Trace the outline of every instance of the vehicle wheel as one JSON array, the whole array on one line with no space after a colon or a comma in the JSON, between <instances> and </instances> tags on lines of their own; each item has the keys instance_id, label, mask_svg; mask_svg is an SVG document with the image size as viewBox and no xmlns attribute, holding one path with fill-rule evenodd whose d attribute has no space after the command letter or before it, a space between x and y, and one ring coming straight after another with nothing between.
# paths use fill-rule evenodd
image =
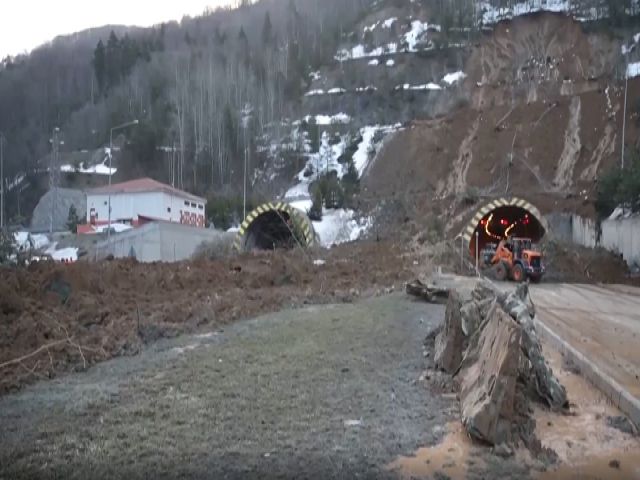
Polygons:
<instances>
[{"instance_id":1,"label":"vehicle wheel","mask_svg":"<svg viewBox=\"0 0 640 480\"><path fill-rule=\"evenodd\" d=\"M495 270L495 275L497 280L499 281L503 281L507 280L508 274L508 270L507 265L503 262L501 262L496 265Z\"/></svg>"},{"instance_id":2,"label":"vehicle wheel","mask_svg":"<svg viewBox=\"0 0 640 480\"><path fill-rule=\"evenodd\" d=\"M518 283L522 283L526 279L526 275L524 270L522 266L520 264L516 264L513 268L512 273L512 277L514 281Z\"/></svg>"}]
</instances>

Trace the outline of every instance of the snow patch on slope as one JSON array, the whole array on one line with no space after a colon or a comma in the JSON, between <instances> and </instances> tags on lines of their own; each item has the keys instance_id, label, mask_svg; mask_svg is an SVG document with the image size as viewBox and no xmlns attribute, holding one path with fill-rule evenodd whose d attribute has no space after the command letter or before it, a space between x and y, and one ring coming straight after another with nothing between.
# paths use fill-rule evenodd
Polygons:
<instances>
[{"instance_id":1,"label":"snow patch on slope","mask_svg":"<svg viewBox=\"0 0 640 480\"><path fill-rule=\"evenodd\" d=\"M443 77L443 82L448 83L446 84L452 85L466 78L466 74L461 71L460 71L448 74Z\"/></svg>"},{"instance_id":2,"label":"snow patch on slope","mask_svg":"<svg viewBox=\"0 0 640 480\"><path fill-rule=\"evenodd\" d=\"M482 13L481 23L485 25L491 25L501 21L532 13L544 11L560 13L569 13L571 10L571 4L569 0L530 0L516 3L511 6L503 7L495 7L490 3L485 1L480 3L480 10Z\"/></svg>"},{"instance_id":3,"label":"snow patch on slope","mask_svg":"<svg viewBox=\"0 0 640 480\"><path fill-rule=\"evenodd\" d=\"M60 166L60 171L64 173L76 173L83 174L104 175L108 176L117 174L117 168L110 168L106 165L107 161L106 159L101 163L93 166L85 167L84 163L80 164L77 168L70 164Z\"/></svg>"},{"instance_id":4,"label":"snow patch on slope","mask_svg":"<svg viewBox=\"0 0 640 480\"><path fill-rule=\"evenodd\" d=\"M344 113L339 113L335 115L325 115L307 116L303 119L308 123L313 119L315 119L315 124L323 126L337 124L347 124L351 122L351 117Z\"/></svg>"},{"instance_id":5,"label":"snow patch on slope","mask_svg":"<svg viewBox=\"0 0 640 480\"><path fill-rule=\"evenodd\" d=\"M329 210L325 209L323 213L322 221L318 222L313 222L314 229L319 238L321 245L327 247L357 240L371 228L372 222L371 218L356 219L354 210L339 209Z\"/></svg>"},{"instance_id":6,"label":"snow patch on slope","mask_svg":"<svg viewBox=\"0 0 640 480\"><path fill-rule=\"evenodd\" d=\"M325 132L322 137L320 152L309 154L306 166L297 176L298 183L289 189L283 197L291 206L306 213L312 206L311 194L309 188L322 174L334 170L340 179L347 173L347 165L338 164L338 158L346 151L348 138L342 138L340 142L335 145L329 145L329 137ZM353 210L343 209L324 209L322 221L312 223L322 246L329 247L333 245L356 240L370 228L372 223L372 218L356 218L356 214ZM378 132L388 134L399 129L400 125L393 126L366 126L359 131L362 138L352 158L359 177L363 175L371 162L375 148L375 139Z\"/></svg>"},{"instance_id":7,"label":"snow patch on slope","mask_svg":"<svg viewBox=\"0 0 640 480\"><path fill-rule=\"evenodd\" d=\"M638 76L640 76L640 62L636 62L634 63L630 63L627 68L627 78L634 78Z\"/></svg>"}]
</instances>

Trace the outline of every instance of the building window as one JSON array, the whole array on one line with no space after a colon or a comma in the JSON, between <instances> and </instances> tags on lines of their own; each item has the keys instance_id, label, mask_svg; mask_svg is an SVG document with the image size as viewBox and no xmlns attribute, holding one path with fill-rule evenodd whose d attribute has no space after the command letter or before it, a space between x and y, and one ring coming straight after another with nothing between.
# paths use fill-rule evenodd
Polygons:
<instances>
[{"instance_id":1,"label":"building window","mask_svg":"<svg viewBox=\"0 0 640 480\"><path fill-rule=\"evenodd\" d=\"M198 205L198 207L200 210L204 210L204 206L202 205Z\"/></svg>"},{"instance_id":2,"label":"building window","mask_svg":"<svg viewBox=\"0 0 640 480\"><path fill-rule=\"evenodd\" d=\"M107 206L108 205L108 201L104 201L104 205Z\"/></svg>"},{"instance_id":3,"label":"building window","mask_svg":"<svg viewBox=\"0 0 640 480\"><path fill-rule=\"evenodd\" d=\"M170 213L171 213L171 207L167 207L167 212Z\"/></svg>"},{"instance_id":4,"label":"building window","mask_svg":"<svg viewBox=\"0 0 640 480\"><path fill-rule=\"evenodd\" d=\"M194 208L196 208L196 204L195 203L191 203L191 207Z\"/></svg>"},{"instance_id":5,"label":"building window","mask_svg":"<svg viewBox=\"0 0 640 480\"><path fill-rule=\"evenodd\" d=\"M184 205L188 207L189 206L189 202L187 200L186 202L185 200Z\"/></svg>"}]
</instances>

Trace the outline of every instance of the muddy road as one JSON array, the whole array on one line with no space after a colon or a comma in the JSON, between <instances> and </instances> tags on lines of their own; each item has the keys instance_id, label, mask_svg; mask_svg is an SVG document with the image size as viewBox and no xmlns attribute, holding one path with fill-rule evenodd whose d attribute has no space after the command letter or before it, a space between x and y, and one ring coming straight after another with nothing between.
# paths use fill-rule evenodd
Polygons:
<instances>
[{"instance_id":1,"label":"muddy road","mask_svg":"<svg viewBox=\"0 0 640 480\"><path fill-rule=\"evenodd\" d=\"M437 444L446 433L446 424L456 418L456 399L431 392L419 378L424 370L423 339L443 320L443 307L414 302L399 294L350 305L313 307L287 311L242 322L208 334L161 341L138 356L107 361L84 372L41 383L0 399L0 478L366 478L396 477L385 467L399 455L406 455L423 446Z\"/></svg>"}]
</instances>

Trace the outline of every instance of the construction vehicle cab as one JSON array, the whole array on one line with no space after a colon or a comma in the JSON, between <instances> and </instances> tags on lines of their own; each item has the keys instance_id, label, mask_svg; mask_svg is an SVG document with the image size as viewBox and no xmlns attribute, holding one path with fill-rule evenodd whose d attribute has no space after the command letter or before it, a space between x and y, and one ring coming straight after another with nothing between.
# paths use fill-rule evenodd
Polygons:
<instances>
[{"instance_id":1,"label":"construction vehicle cab","mask_svg":"<svg viewBox=\"0 0 640 480\"><path fill-rule=\"evenodd\" d=\"M528 279L534 282L539 282L546 271L542 262L542 254L533 247L531 238L513 238L511 237L500 241L491 260L491 265L494 267L496 276L499 280L505 280L510 279L517 282L522 282Z\"/></svg>"}]
</instances>

